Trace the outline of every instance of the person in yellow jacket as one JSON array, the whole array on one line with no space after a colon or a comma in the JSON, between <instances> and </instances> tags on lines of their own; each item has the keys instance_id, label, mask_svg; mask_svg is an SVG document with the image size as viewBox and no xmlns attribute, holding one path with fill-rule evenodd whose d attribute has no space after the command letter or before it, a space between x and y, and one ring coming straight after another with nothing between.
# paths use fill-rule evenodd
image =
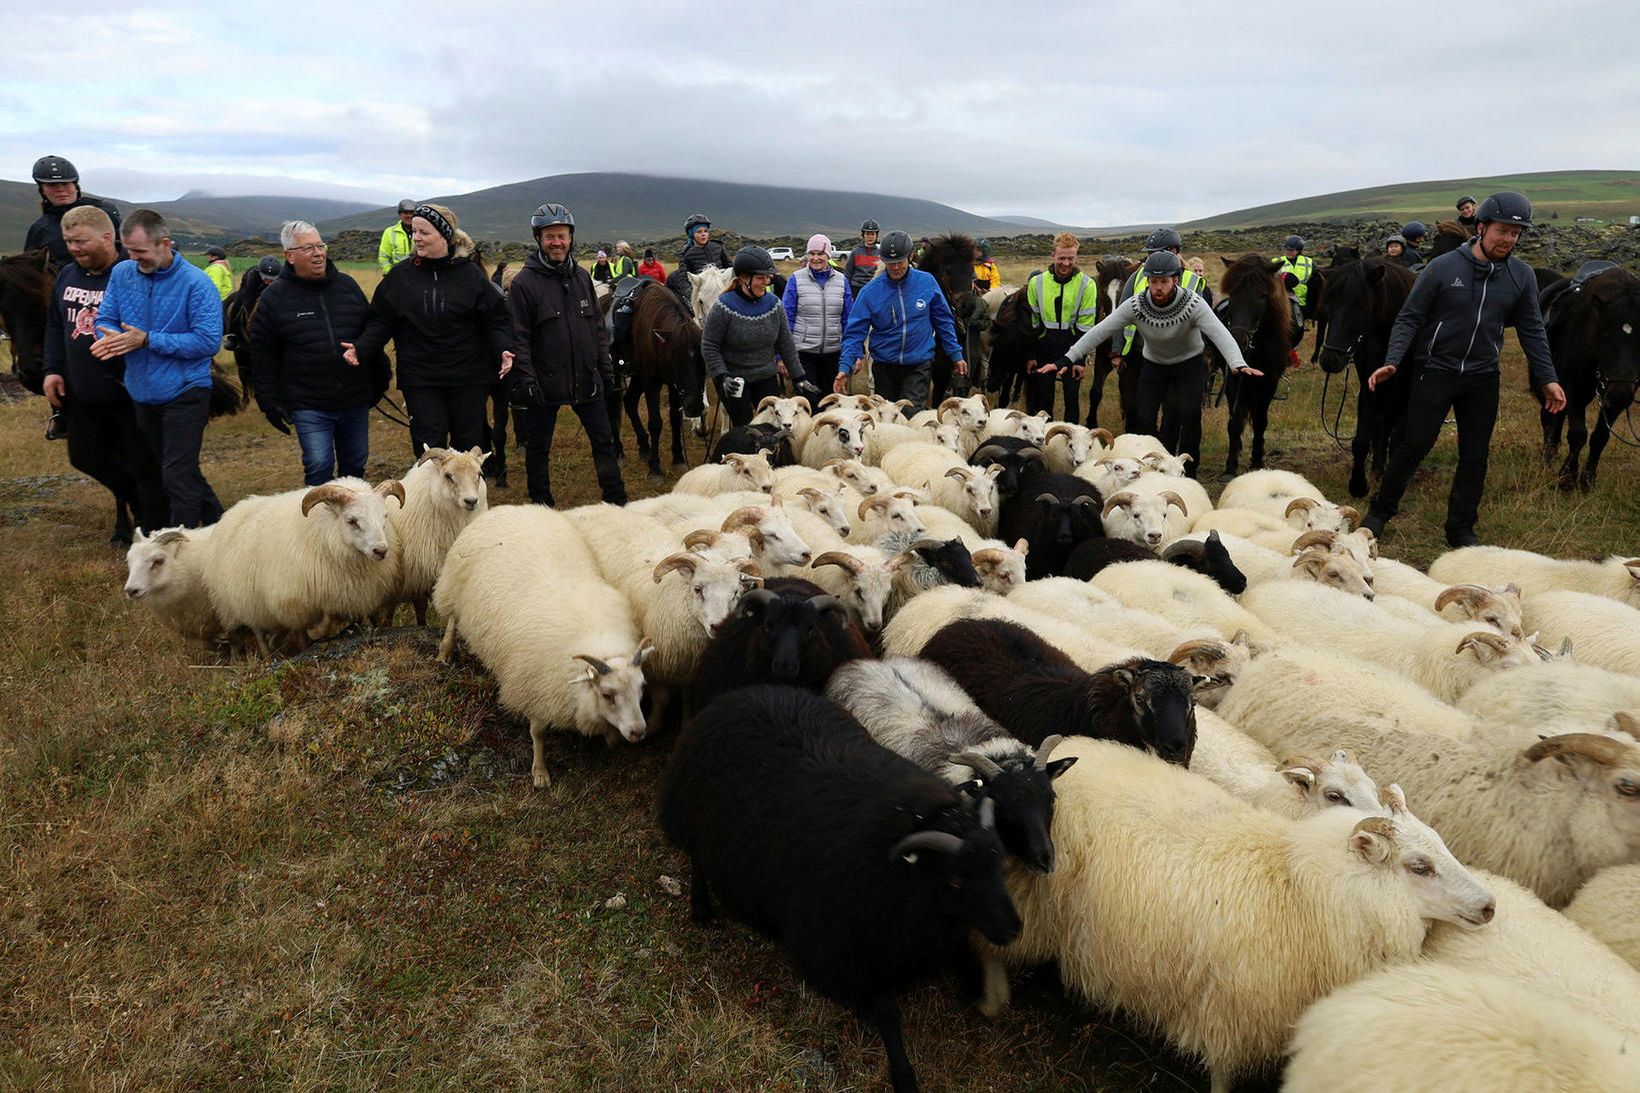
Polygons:
<instances>
[{"instance_id":1,"label":"person in yellow jacket","mask_svg":"<svg viewBox=\"0 0 1640 1093\"><path fill-rule=\"evenodd\" d=\"M627 241L621 240L616 243L613 257L610 261L610 268L613 284L618 284L622 279L637 276L637 261L631 244Z\"/></svg>"},{"instance_id":2,"label":"person in yellow jacket","mask_svg":"<svg viewBox=\"0 0 1640 1093\"><path fill-rule=\"evenodd\" d=\"M974 279L977 292L982 295L992 289L1001 287L1001 274L991 256L990 245L986 239L977 239L974 246Z\"/></svg>"},{"instance_id":3,"label":"person in yellow jacket","mask_svg":"<svg viewBox=\"0 0 1640 1093\"><path fill-rule=\"evenodd\" d=\"M204 268L204 271L218 292L220 298L224 301L233 290L233 275L224 249L218 245L207 248L206 253L210 260Z\"/></svg>"},{"instance_id":4,"label":"person in yellow jacket","mask_svg":"<svg viewBox=\"0 0 1640 1093\"><path fill-rule=\"evenodd\" d=\"M383 231L378 249L378 269L384 277L397 263L410 257L414 252L411 236L410 225L417 203L411 199L403 199L397 205L399 221Z\"/></svg>"},{"instance_id":5,"label":"person in yellow jacket","mask_svg":"<svg viewBox=\"0 0 1640 1093\"><path fill-rule=\"evenodd\" d=\"M1079 415L1079 389L1085 366L1080 360L1062 371L1055 364L1085 332L1096 324L1099 295L1096 282L1077 266L1078 242L1073 233L1061 232L1054 238L1051 268L1028 279L1026 300L1036 338L1034 353L1026 362L1025 393L1027 415L1054 409L1056 379L1064 387L1065 405L1063 420L1076 421Z\"/></svg>"},{"instance_id":6,"label":"person in yellow jacket","mask_svg":"<svg viewBox=\"0 0 1640 1093\"><path fill-rule=\"evenodd\" d=\"M1289 235L1283 242L1284 254L1275 259L1278 274L1290 274L1295 281L1289 285L1289 294L1294 313L1294 328L1297 333L1290 355L1289 367L1298 367L1301 362L1297 352L1297 343L1302 338L1306 320L1309 315L1309 289L1315 266L1313 258L1302 254L1305 242L1299 235Z\"/></svg>"}]
</instances>

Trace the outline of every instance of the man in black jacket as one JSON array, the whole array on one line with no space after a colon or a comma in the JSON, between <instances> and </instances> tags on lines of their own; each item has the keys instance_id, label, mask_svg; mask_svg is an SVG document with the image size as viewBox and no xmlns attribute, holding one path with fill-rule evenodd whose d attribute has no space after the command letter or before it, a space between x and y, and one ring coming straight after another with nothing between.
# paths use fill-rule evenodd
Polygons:
<instances>
[{"instance_id":1,"label":"man in black jacket","mask_svg":"<svg viewBox=\"0 0 1640 1093\"><path fill-rule=\"evenodd\" d=\"M562 204L540 205L532 217L532 227L539 251L529 256L513 282L507 300L514 329L514 397L529 406L526 469L529 497L538 504L555 505L550 483L550 452L560 406L570 406L588 433L603 501L623 505L627 500L605 396L615 384L606 328L598 311L591 276L571 259L575 219Z\"/></svg>"},{"instance_id":2,"label":"man in black jacket","mask_svg":"<svg viewBox=\"0 0 1640 1093\"><path fill-rule=\"evenodd\" d=\"M68 427L68 457L72 466L108 487L116 501L116 521L110 545L122 548L131 545L133 525L152 533L168 525L169 505L154 454L139 430L131 400L122 385L123 357L102 363L88 352L95 339L96 319L113 264L125 257L117 247L114 223L102 209L88 203L67 211L61 219L62 241L73 260L61 269L51 296L46 334L43 390L52 406L60 411Z\"/></svg>"},{"instance_id":3,"label":"man in black jacket","mask_svg":"<svg viewBox=\"0 0 1640 1093\"><path fill-rule=\"evenodd\" d=\"M33 168L33 177L41 197L42 214L31 226L26 235L24 250L47 249L55 265L61 268L69 262L70 255L63 236L62 218L71 208L91 206L100 209L111 219L117 239L120 226L120 213L111 202L83 194L80 188L78 172L71 162L59 156L47 155L36 161Z\"/></svg>"},{"instance_id":4,"label":"man in black jacket","mask_svg":"<svg viewBox=\"0 0 1640 1093\"><path fill-rule=\"evenodd\" d=\"M1474 530L1486 475L1490 440L1497 417L1500 379L1499 358L1504 327L1512 324L1527 358L1533 387L1541 392L1546 410L1556 414L1567 402L1553 366L1539 306L1536 281L1530 265L1510 255L1521 233L1532 221L1531 203L1521 194L1501 191L1485 200L1477 214L1480 232L1471 243L1430 261L1418 277L1395 322L1383 365L1367 379L1372 390L1389 381L1414 351L1422 360L1421 369L1413 376L1402 440L1393 452L1363 525L1379 535L1395 513L1412 475L1434 445L1449 410L1456 418L1459 459L1450 493L1445 526L1446 539L1453 548L1479 543Z\"/></svg>"},{"instance_id":5,"label":"man in black jacket","mask_svg":"<svg viewBox=\"0 0 1640 1093\"><path fill-rule=\"evenodd\" d=\"M249 333L255 397L269 424L289 435L293 424L301 447L305 485L314 486L342 476L362 476L368 455L368 413L389 385L390 369L384 353L378 352L354 366L344 359L343 341L355 341L364 330L369 304L357 283L328 260L327 246L312 223L294 221L285 223L280 234L287 261L280 276L261 292Z\"/></svg>"}]
</instances>

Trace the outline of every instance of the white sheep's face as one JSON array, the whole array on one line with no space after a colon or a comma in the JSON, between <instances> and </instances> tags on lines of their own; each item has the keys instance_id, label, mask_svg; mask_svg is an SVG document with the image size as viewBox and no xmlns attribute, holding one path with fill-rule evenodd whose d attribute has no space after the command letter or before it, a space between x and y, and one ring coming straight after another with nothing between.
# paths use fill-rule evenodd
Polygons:
<instances>
[{"instance_id":1,"label":"white sheep's face","mask_svg":"<svg viewBox=\"0 0 1640 1093\"><path fill-rule=\"evenodd\" d=\"M836 461L827 468L828 472L864 496L871 496L877 493L880 485L877 479L863 463L856 459Z\"/></svg>"},{"instance_id":2,"label":"white sheep's face","mask_svg":"<svg viewBox=\"0 0 1640 1093\"><path fill-rule=\"evenodd\" d=\"M1071 466L1079 466L1093 455L1095 443L1091 430L1082 426L1073 426L1070 430L1062 432L1054 439L1064 444Z\"/></svg>"},{"instance_id":3,"label":"white sheep's face","mask_svg":"<svg viewBox=\"0 0 1640 1093\"><path fill-rule=\"evenodd\" d=\"M1465 929L1477 929L1491 920L1496 909L1493 895L1452 855L1436 832L1403 808L1388 807L1388 816L1362 820L1351 835L1351 849L1365 861L1394 872L1396 879L1408 890L1423 920L1448 922ZM1386 797L1392 789L1399 796L1397 787L1386 787Z\"/></svg>"},{"instance_id":4,"label":"white sheep's face","mask_svg":"<svg viewBox=\"0 0 1640 1093\"><path fill-rule=\"evenodd\" d=\"M603 670L595 666L586 666L582 678L589 700L595 704L598 717L628 742L636 743L644 739L648 728L641 707L645 680L641 666L646 652L641 650L632 657L616 657L602 663Z\"/></svg>"},{"instance_id":5,"label":"white sheep's face","mask_svg":"<svg viewBox=\"0 0 1640 1093\"><path fill-rule=\"evenodd\" d=\"M953 421L942 422L925 422L925 427L931 434L933 442L954 452L961 454L963 449L963 429Z\"/></svg>"},{"instance_id":6,"label":"white sheep's face","mask_svg":"<svg viewBox=\"0 0 1640 1093\"><path fill-rule=\"evenodd\" d=\"M487 487L482 474L482 467L489 454L475 447L467 452L454 452L441 459L437 459L438 471L436 493L441 502L457 510L477 514L487 510Z\"/></svg>"},{"instance_id":7,"label":"white sheep's face","mask_svg":"<svg viewBox=\"0 0 1640 1093\"><path fill-rule=\"evenodd\" d=\"M1121 538L1154 549L1161 545L1164 535L1167 503L1159 496L1144 494L1114 509L1103 519L1106 535L1115 538Z\"/></svg>"},{"instance_id":8,"label":"white sheep's face","mask_svg":"<svg viewBox=\"0 0 1640 1093\"><path fill-rule=\"evenodd\" d=\"M1028 440L1039 447L1045 445L1048 418L1040 416L1028 416L1015 420L1014 435L1020 438Z\"/></svg>"},{"instance_id":9,"label":"white sheep's face","mask_svg":"<svg viewBox=\"0 0 1640 1093\"><path fill-rule=\"evenodd\" d=\"M995 476L981 470L967 472L962 479L964 503L981 519L989 518L995 510L998 503L998 495Z\"/></svg>"},{"instance_id":10,"label":"white sheep's face","mask_svg":"<svg viewBox=\"0 0 1640 1093\"><path fill-rule=\"evenodd\" d=\"M794 432L800 423L808 420L812 414L795 398L780 398L754 420L760 419L765 423L776 424Z\"/></svg>"},{"instance_id":11,"label":"white sheep's face","mask_svg":"<svg viewBox=\"0 0 1640 1093\"><path fill-rule=\"evenodd\" d=\"M846 538L852 529L847 509L842 499L842 486L835 493L825 494L817 490L805 491L801 498L810 511L825 521L829 527L841 537Z\"/></svg>"},{"instance_id":12,"label":"white sheep's face","mask_svg":"<svg viewBox=\"0 0 1640 1093\"><path fill-rule=\"evenodd\" d=\"M1347 751L1339 749L1327 761L1290 760L1281 773L1305 804L1307 813L1334 807L1348 807L1371 813L1387 812L1379 803L1380 793L1376 784Z\"/></svg>"},{"instance_id":13,"label":"white sheep's face","mask_svg":"<svg viewBox=\"0 0 1640 1093\"><path fill-rule=\"evenodd\" d=\"M762 584L760 579L745 572L738 564L703 561L697 565L690 580L691 596L691 612L708 636L715 635L724 622L730 617L743 593Z\"/></svg>"},{"instance_id":14,"label":"white sheep's face","mask_svg":"<svg viewBox=\"0 0 1640 1093\"><path fill-rule=\"evenodd\" d=\"M762 543L759 561L766 566L793 565L805 565L810 560L812 553L808 545L795 530L787 516L777 508L769 508L755 526L761 535Z\"/></svg>"},{"instance_id":15,"label":"white sheep's face","mask_svg":"<svg viewBox=\"0 0 1640 1093\"><path fill-rule=\"evenodd\" d=\"M1144 472L1144 465L1135 459L1123 458L1116 458L1100 462L1101 480L1095 483L1100 489L1102 494L1108 495L1117 492L1126 485L1136 480Z\"/></svg>"},{"instance_id":16,"label":"white sheep's face","mask_svg":"<svg viewBox=\"0 0 1640 1093\"><path fill-rule=\"evenodd\" d=\"M754 492L772 493L775 482L773 470L765 453L758 452L751 454L730 454L725 456L724 460L737 480L737 488Z\"/></svg>"},{"instance_id":17,"label":"white sheep's face","mask_svg":"<svg viewBox=\"0 0 1640 1093\"><path fill-rule=\"evenodd\" d=\"M1361 568L1348 553L1336 554L1313 550L1300 555L1293 564L1293 575L1336 589L1349 595L1371 600L1375 597L1370 578L1362 572Z\"/></svg>"},{"instance_id":18,"label":"white sheep's face","mask_svg":"<svg viewBox=\"0 0 1640 1093\"><path fill-rule=\"evenodd\" d=\"M878 565L867 565L851 577L844 598L845 604L855 613L864 629L870 632L880 631L884 624L887 604L893 589L893 570L886 562Z\"/></svg>"},{"instance_id":19,"label":"white sheep's face","mask_svg":"<svg viewBox=\"0 0 1640 1093\"><path fill-rule=\"evenodd\" d=\"M910 497L896 496L887 499L873 509L872 513L889 534L907 535L913 540L921 537L927 529L915 512L916 501Z\"/></svg>"},{"instance_id":20,"label":"white sheep's face","mask_svg":"<svg viewBox=\"0 0 1640 1093\"><path fill-rule=\"evenodd\" d=\"M150 538L138 530L126 557L128 572L123 593L132 600L163 597L170 589L178 571L177 556L189 541L187 534L179 528L161 530Z\"/></svg>"},{"instance_id":21,"label":"white sheep's face","mask_svg":"<svg viewBox=\"0 0 1640 1093\"><path fill-rule=\"evenodd\" d=\"M326 501L322 507L331 519L336 521L344 542L365 557L378 562L388 559L391 546L387 521L387 507L383 496L373 492L357 494L345 504L334 501Z\"/></svg>"},{"instance_id":22,"label":"white sheep's face","mask_svg":"<svg viewBox=\"0 0 1640 1093\"><path fill-rule=\"evenodd\" d=\"M995 555L988 554L982 559L974 559L974 567L984 589L995 594L1005 596L1024 586L1027 579L1025 554L1018 549L996 548Z\"/></svg>"},{"instance_id":23,"label":"white sheep's face","mask_svg":"<svg viewBox=\"0 0 1640 1093\"><path fill-rule=\"evenodd\" d=\"M983 396L974 395L963 399L953 408L955 415L953 420L960 429L979 430L985 427L988 416L988 412Z\"/></svg>"},{"instance_id":24,"label":"white sheep's face","mask_svg":"<svg viewBox=\"0 0 1640 1093\"><path fill-rule=\"evenodd\" d=\"M1288 522L1304 531L1318 531L1335 532L1342 536L1351 530L1350 522L1337 506L1327 503L1323 503L1303 509L1296 509L1287 516Z\"/></svg>"}]
</instances>

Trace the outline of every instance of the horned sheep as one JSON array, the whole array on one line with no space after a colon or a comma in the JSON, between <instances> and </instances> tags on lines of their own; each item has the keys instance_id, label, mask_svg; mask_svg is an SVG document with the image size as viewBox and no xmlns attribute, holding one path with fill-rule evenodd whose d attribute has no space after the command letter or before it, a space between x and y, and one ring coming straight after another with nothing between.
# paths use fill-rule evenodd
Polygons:
<instances>
[{"instance_id":1,"label":"horned sheep","mask_svg":"<svg viewBox=\"0 0 1640 1093\"><path fill-rule=\"evenodd\" d=\"M1345 749L1335 749L1326 760L1297 755L1278 763L1270 751L1213 713L1197 709L1197 743L1188 768L1245 802L1296 820L1328 807L1348 807L1369 813L1379 810L1380 793L1377 785Z\"/></svg>"},{"instance_id":2,"label":"horned sheep","mask_svg":"<svg viewBox=\"0 0 1640 1093\"><path fill-rule=\"evenodd\" d=\"M1499 584L1509 582L1517 584L1526 596L1554 590L1579 591L1614 599L1633 607L1640 607L1640 558L1611 557L1601 561L1560 560L1528 551L1489 546L1459 548L1437 557L1430 567L1429 575L1434 579L1452 584L1463 583Z\"/></svg>"},{"instance_id":3,"label":"horned sheep","mask_svg":"<svg viewBox=\"0 0 1640 1093\"><path fill-rule=\"evenodd\" d=\"M1103 568L1089 583L1131 607L1141 608L1170 619L1182 627L1204 626L1229 639L1244 631L1255 648L1266 648L1280 643L1277 630L1239 604L1211 579L1193 571L1158 560L1123 563Z\"/></svg>"},{"instance_id":4,"label":"horned sheep","mask_svg":"<svg viewBox=\"0 0 1640 1093\"><path fill-rule=\"evenodd\" d=\"M767 494L772 493L775 480L768 456L763 452L748 454L731 452L722 455L719 462L702 464L687 471L679 477L673 488L676 493L712 496L733 491L751 491Z\"/></svg>"},{"instance_id":5,"label":"horned sheep","mask_svg":"<svg viewBox=\"0 0 1640 1093\"><path fill-rule=\"evenodd\" d=\"M482 471L489 454L476 447L466 452L427 447L401 481L405 492L403 508L388 508L388 520L395 534L394 562L397 582L383 610L389 621L399 603L411 603L419 626L426 625L427 605L450 546L469 523L488 509L487 488Z\"/></svg>"},{"instance_id":6,"label":"horned sheep","mask_svg":"<svg viewBox=\"0 0 1640 1093\"><path fill-rule=\"evenodd\" d=\"M1570 590L1553 590L1536 593L1519 602L1521 620L1526 629L1537 632L1543 644L1553 648L1568 638L1573 639L1577 662L1631 675L1640 675L1640 610L1608 597Z\"/></svg>"}]
</instances>

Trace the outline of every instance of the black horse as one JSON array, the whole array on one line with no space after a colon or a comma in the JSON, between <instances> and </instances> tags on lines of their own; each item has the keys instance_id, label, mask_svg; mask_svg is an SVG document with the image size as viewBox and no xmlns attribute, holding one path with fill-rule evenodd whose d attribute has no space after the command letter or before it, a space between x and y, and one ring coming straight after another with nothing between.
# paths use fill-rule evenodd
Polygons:
<instances>
[{"instance_id":1,"label":"black horse","mask_svg":"<svg viewBox=\"0 0 1640 1093\"><path fill-rule=\"evenodd\" d=\"M1403 419L1413 370L1404 369L1376 392L1368 389L1367 378L1384 364L1390 331L1417 275L1387 256L1376 256L1329 271L1321 309L1328 322L1325 344L1321 346L1320 365L1329 375L1343 372L1352 362L1359 382L1355 433L1352 442L1352 466L1349 488L1352 497L1365 497L1369 489L1365 463L1370 452L1374 474L1382 475L1392 437Z\"/></svg>"},{"instance_id":2,"label":"black horse","mask_svg":"<svg viewBox=\"0 0 1640 1093\"><path fill-rule=\"evenodd\" d=\"M1140 268L1140 264L1118 255L1106 255L1095 264L1094 280L1099 294L1095 321L1101 321L1111 314L1128 277ZM1112 357L1122 336L1119 332L1117 337L1101 344L1094 352L1094 361L1086 426L1090 428L1099 427L1098 415L1107 378L1113 370ZM1117 374L1119 404L1124 429L1136 419L1134 407L1140 367L1121 369Z\"/></svg>"},{"instance_id":3,"label":"black horse","mask_svg":"<svg viewBox=\"0 0 1640 1093\"><path fill-rule=\"evenodd\" d=\"M269 283L254 266L242 275L239 285L224 301L224 329L235 360L236 370L246 403L254 396L252 353L250 346L249 331L261 293Z\"/></svg>"},{"instance_id":4,"label":"black horse","mask_svg":"<svg viewBox=\"0 0 1640 1093\"><path fill-rule=\"evenodd\" d=\"M1314 320L1315 328L1310 363L1316 363L1320 358L1322 347L1326 341L1329 321L1326 309L1326 280L1337 270L1361 260L1360 247L1348 244L1335 244L1328 249L1329 264L1319 283L1312 287L1308 319Z\"/></svg>"},{"instance_id":5,"label":"black horse","mask_svg":"<svg viewBox=\"0 0 1640 1093\"><path fill-rule=\"evenodd\" d=\"M1567 424L1568 454L1559 471L1559 485L1562 490L1589 489L1595 480L1598 464L1615 422L1628 414L1640 375L1640 277L1618 267L1593 275L1573 292L1571 281L1563 279L1542 293L1544 312L1552 315L1548 330L1555 370L1567 397L1567 409L1557 415L1540 410L1544 441L1544 463L1552 462L1558 451L1563 422ZM1599 397L1594 434L1589 436L1585 417L1588 404ZM1588 443L1588 460L1579 473L1579 457L1586 439ZM1568 296L1556 305L1556 297Z\"/></svg>"},{"instance_id":6,"label":"black horse","mask_svg":"<svg viewBox=\"0 0 1640 1093\"><path fill-rule=\"evenodd\" d=\"M978 346L984 330L992 321L982 298L975 290L973 253L975 245L971 237L954 233L937 237L931 241L919 262L918 268L932 275L938 283L952 312L958 339L964 348L964 358L971 366L979 357ZM953 386L963 394L967 393L973 377L957 377L953 384L953 362L936 339L936 350L931 369L931 396L933 405L939 405Z\"/></svg>"},{"instance_id":7,"label":"black horse","mask_svg":"<svg viewBox=\"0 0 1640 1093\"><path fill-rule=\"evenodd\" d=\"M1247 364L1263 373L1259 378L1231 372L1224 384L1229 405L1228 436L1229 446L1223 480L1239 474L1242 430L1250 417L1253 431L1250 469L1263 468L1269 407L1277 392L1297 337L1288 292L1290 274L1282 274L1278 263L1258 254L1247 254L1238 259L1222 258L1226 268L1221 280L1214 310L1233 336Z\"/></svg>"},{"instance_id":8,"label":"black horse","mask_svg":"<svg viewBox=\"0 0 1640 1093\"><path fill-rule=\"evenodd\" d=\"M0 319L10 340L13 360L12 372L26 389L36 394L43 393L45 330L50 297L57 270L47 250L37 249L0 259Z\"/></svg>"}]
</instances>

